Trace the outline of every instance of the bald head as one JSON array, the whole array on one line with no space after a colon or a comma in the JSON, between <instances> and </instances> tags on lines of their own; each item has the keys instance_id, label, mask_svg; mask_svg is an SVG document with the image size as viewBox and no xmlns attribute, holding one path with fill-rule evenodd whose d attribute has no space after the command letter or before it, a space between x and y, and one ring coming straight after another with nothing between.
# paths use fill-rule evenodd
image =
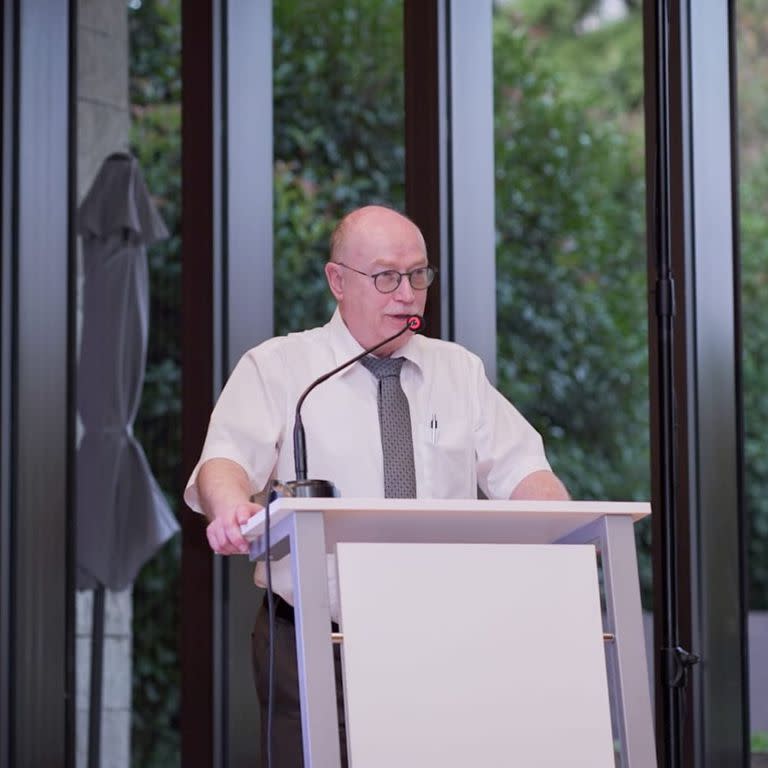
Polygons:
<instances>
[{"instance_id":1,"label":"bald head","mask_svg":"<svg viewBox=\"0 0 768 768\"><path fill-rule=\"evenodd\" d=\"M412 228L421 242L424 253L426 256L426 247L424 239L420 230L408 217L389 207L378 205L369 205L352 211L342 218L332 232L330 239L329 260L338 262L345 259L345 249L361 235L365 237L366 231L387 230L395 228Z\"/></svg>"}]
</instances>

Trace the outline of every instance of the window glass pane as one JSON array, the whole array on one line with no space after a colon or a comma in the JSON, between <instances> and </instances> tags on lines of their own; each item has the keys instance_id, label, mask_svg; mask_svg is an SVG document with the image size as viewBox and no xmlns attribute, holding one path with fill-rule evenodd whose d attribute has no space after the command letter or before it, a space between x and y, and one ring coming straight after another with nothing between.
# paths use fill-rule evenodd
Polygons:
<instances>
[{"instance_id":1,"label":"window glass pane","mask_svg":"<svg viewBox=\"0 0 768 768\"><path fill-rule=\"evenodd\" d=\"M78 312L77 591L76 662L76 765L86 765L92 738L98 733L98 765L167 767L179 764L178 572L180 547L175 515L182 485L180 445L180 152L180 0L79 0L77 7L77 48ZM102 666L101 690L94 686Z\"/></svg>"},{"instance_id":2,"label":"window glass pane","mask_svg":"<svg viewBox=\"0 0 768 768\"><path fill-rule=\"evenodd\" d=\"M500 388L542 432L552 465L576 499L650 500L643 108L642 23L639 2L575 3L564 0L523 0L500 4L495 17L494 42L498 338L498 374ZM645 596L650 596L649 525L640 528L642 579Z\"/></svg>"},{"instance_id":3,"label":"window glass pane","mask_svg":"<svg viewBox=\"0 0 768 768\"><path fill-rule=\"evenodd\" d=\"M328 240L334 225L345 213L361 205L378 202L401 208L404 203L404 156L402 0L275 0L273 7L274 32L275 288L275 330L278 334L326 323L334 305L322 271L328 256Z\"/></svg>"},{"instance_id":4,"label":"window glass pane","mask_svg":"<svg viewBox=\"0 0 768 768\"><path fill-rule=\"evenodd\" d=\"M768 8L759 0L741 0L736 6L737 29L739 205L743 364L745 496L749 521L749 659L751 739L753 752L768 753L768 447L765 436L768 425L768 402L764 394L768 381L768 327L765 320L765 308L768 303L768 262L765 257L768 233L768 97L764 85L768 70Z\"/></svg>"},{"instance_id":5,"label":"window glass pane","mask_svg":"<svg viewBox=\"0 0 768 768\"><path fill-rule=\"evenodd\" d=\"M494 20L495 160L496 178L498 387L541 432L550 462L575 499L649 501L650 486L645 217L642 17L639 3L624 1L597 3L563 0L512 0L498 5ZM635 526L644 605L651 608L650 519ZM652 618L645 613L645 634L650 686L652 678ZM616 727L616 700L611 703Z\"/></svg>"},{"instance_id":6,"label":"window glass pane","mask_svg":"<svg viewBox=\"0 0 768 768\"><path fill-rule=\"evenodd\" d=\"M130 146L144 173L149 190L168 231L168 237L148 248L150 326L144 386L134 429L162 492L172 511L177 514L181 491L187 479L182 476L181 443L181 4L180 0L131 0L129 4L129 29L131 121ZM179 648L181 535L175 535L145 564L133 588L133 644L131 766L157 768L180 765L179 707L180 703L180 670Z\"/></svg>"}]
</instances>

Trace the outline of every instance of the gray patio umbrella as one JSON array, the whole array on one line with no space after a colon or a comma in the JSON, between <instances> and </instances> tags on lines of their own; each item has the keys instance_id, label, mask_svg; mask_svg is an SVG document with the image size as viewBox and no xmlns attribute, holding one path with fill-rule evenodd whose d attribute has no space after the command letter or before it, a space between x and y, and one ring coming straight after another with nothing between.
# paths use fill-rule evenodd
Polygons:
<instances>
[{"instance_id":1,"label":"gray patio umbrella","mask_svg":"<svg viewBox=\"0 0 768 768\"><path fill-rule=\"evenodd\" d=\"M77 455L76 531L78 572L77 589L94 589L91 659L88 767L99 766L104 624L104 588L119 591L131 585L144 563L178 530L178 524L150 470L144 451L132 432L144 380L149 320L147 246L169 235L151 199L136 159L126 154L113 154L104 162L78 213L78 231L82 238L84 274L82 314L83 318L77 389L78 408L84 429Z\"/></svg>"},{"instance_id":2,"label":"gray patio umbrella","mask_svg":"<svg viewBox=\"0 0 768 768\"><path fill-rule=\"evenodd\" d=\"M78 231L82 237L84 269L83 320L77 390L78 407L84 429L77 456L77 538L78 588L85 589L100 585L119 591L132 583L144 563L178 530L178 525L150 469L144 453L133 433L133 424L139 404L144 377L149 320L149 295L146 247L169 235L151 199L136 159L126 154L114 154L106 159L79 210Z\"/></svg>"}]
</instances>

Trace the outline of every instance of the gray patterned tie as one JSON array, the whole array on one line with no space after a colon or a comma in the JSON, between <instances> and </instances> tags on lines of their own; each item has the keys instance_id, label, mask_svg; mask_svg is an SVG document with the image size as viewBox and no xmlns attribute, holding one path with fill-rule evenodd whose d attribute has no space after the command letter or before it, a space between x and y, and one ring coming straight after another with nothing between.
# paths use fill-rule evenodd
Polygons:
<instances>
[{"instance_id":1,"label":"gray patterned tie","mask_svg":"<svg viewBox=\"0 0 768 768\"><path fill-rule=\"evenodd\" d=\"M378 408L383 456L385 498L417 498L412 432L409 404L400 382L400 372L405 358L385 358L379 359L369 356L360 361L379 381Z\"/></svg>"}]
</instances>

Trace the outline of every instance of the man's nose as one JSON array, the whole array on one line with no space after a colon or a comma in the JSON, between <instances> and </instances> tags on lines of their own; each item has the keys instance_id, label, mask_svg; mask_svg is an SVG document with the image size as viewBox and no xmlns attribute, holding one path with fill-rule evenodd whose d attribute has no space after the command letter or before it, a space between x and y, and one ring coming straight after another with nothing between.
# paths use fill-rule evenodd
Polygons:
<instances>
[{"instance_id":1,"label":"man's nose","mask_svg":"<svg viewBox=\"0 0 768 768\"><path fill-rule=\"evenodd\" d=\"M401 276L401 281L395 293L398 300L404 302L412 302L415 296L415 292L410 282L410 278L406 275Z\"/></svg>"}]
</instances>

